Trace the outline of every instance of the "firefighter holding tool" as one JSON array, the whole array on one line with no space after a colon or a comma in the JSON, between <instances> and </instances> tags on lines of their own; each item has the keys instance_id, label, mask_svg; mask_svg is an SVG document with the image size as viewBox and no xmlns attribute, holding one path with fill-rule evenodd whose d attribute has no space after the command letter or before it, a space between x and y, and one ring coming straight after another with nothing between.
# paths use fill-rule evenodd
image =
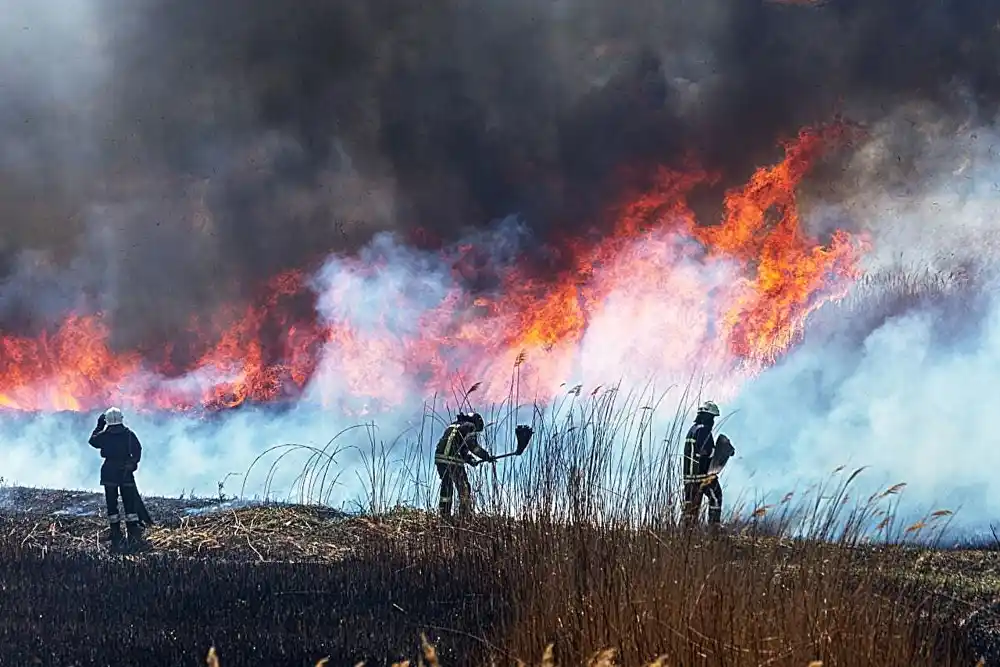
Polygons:
<instances>
[{"instance_id":1,"label":"firefighter holding tool","mask_svg":"<svg viewBox=\"0 0 1000 667\"><path fill-rule=\"evenodd\" d=\"M135 549L142 538L142 528L140 524L140 514L144 509L136 487L134 475L142 456L142 445L133 431L124 425L123 413L118 407L110 407L98 417L97 425L89 439L89 444L100 451L104 462L101 468L100 481L105 491L107 515L111 533L111 551L118 552ZM122 517L118 510L118 498L120 493L123 506L127 535L123 536L121 527Z\"/></svg>"},{"instance_id":2,"label":"firefighter holding tool","mask_svg":"<svg viewBox=\"0 0 1000 667\"><path fill-rule=\"evenodd\" d=\"M721 522L722 503L723 493L718 478L719 474L735 451L729 438L723 434L714 439L712 432L716 418L721 414L718 407L713 401L707 401L699 407L693 424L687 434L684 447L683 470L684 495L683 518L685 524L690 525L697 523L703 495L708 501L708 522L710 526L718 526Z\"/></svg>"},{"instance_id":3,"label":"firefighter holding tool","mask_svg":"<svg viewBox=\"0 0 1000 667\"><path fill-rule=\"evenodd\" d=\"M460 412L455 419L444 431L435 449L435 464L441 483L439 499L439 511L442 517L447 518L451 517L454 492L457 488L459 496L459 517L466 518L472 514L472 493L465 465L476 466L483 462L495 462L503 457L520 455L526 449L533 433L529 426L519 425L515 430L517 441L517 449L511 453L495 456L488 452L479 442L479 434L485 430L485 422L479 413L465 414Z\"/></svg>"}]
</instances>

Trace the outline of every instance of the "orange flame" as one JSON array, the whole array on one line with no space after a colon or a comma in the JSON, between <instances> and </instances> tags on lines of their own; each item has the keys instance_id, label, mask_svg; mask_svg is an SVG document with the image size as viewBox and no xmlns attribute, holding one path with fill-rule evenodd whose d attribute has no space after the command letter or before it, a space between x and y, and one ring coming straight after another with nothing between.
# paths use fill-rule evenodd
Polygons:
<instances>
[{"instance_id":1,"label":"orange flame","mask_svg":"<svg viewBox=\"0 0 1000 667\"><path fill-rule=\"evenodd\" d=\"M830 284L830 276L858 278L857 249L868 246L863 239L856 248L847 234L838 230L827 249L802 234L794 190L827 144L842 137L845 128L836 124L821 131L805 130L795 142L786 143L786 158L775 167L758 169L746 187L727 193L725 202L726 214L723 225L693 230L694 234L716 254L726 256L756 267L756 276L746 279L744 292L725 316L724 324L733 354L760 363L769 363L793 344L802 330L806 316L821 304L814 299ZM776 219L770 219L769 211L774 211Z\"/></svg>"},{"instance_id":2,"label":"orange flame","mask_svg":"<svg viewBox=\"0 0 1000 667\"><path fill-rule=\"evenodd\" d=\"M686 202L691 189L716 177L697 169L660 172L655 186L621 207L613 233L595 244L572 243L572 269L543 285L515 269L503 274L500 297L473 300L456 288L432 308L419 311L416 333L394 333L384 322L403 304L402 297L376 305L382 327L362 326L348 314L326 325L283 317L283 299L309 294L303 274L291 271L272 280L263 301L254 307L217 313L211 322L192 322L192 332L221 330L216 342L197 353L190 373L169 373L170 364L150 365L139 352L111 350L107 324L101 315L72 315L54 333L36 338L0 337L0 408L23 410L89 410L115 403L154 409L231 408L249 401L262 402L298 397L313 381L318 401L332 406L343 394L387 406L406 402L415 383L423 394L452 391L456 372L468 382L483 380L485 400L505 400L513 369L530 394L547 399L575 374L605 379L614 372L686 372L708 359L719 369L746 374L760 371L795 344L809 314L826 300L837 297L858 274L857 261L867 242L838 231L825 248L801 229L795 189L814 162L830 144L844 138L843 126L806 130L785 146L785 158L776 165L758 169L746 185L726 193L722 224L700 227Z\"/></svg>"}]
</instances>

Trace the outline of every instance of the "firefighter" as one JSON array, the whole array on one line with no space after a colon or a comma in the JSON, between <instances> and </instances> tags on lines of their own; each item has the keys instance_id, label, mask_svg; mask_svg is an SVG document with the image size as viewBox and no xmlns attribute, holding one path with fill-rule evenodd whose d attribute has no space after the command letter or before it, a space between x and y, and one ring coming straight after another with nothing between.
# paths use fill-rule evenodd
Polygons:
<instances>
[{"instance_id":1,"label":"firefighter","mask_svg":"<svg viewBox=\"0 0 1000 667\"><path fill-rule=\"evenodd\" d=\"M100 481L105 491L107 515L111 533L111 549L116 552L136 548L143 534L139 519L139 501L134 474L141 459L142 447L135 433L124 424L122 411L116 407L110 407L98 417L97 425L89 440L89 444L100 451L104 462L101 468ZM124 507L127 536L123 539L118 503L119 493Z\"/></svg>"},{"instance_id":2,"label":"firefighter","mask_svg":"<svg viewBox=\"0 0 1000 667\"><path fill-rule=\"evenodd\" d=\"M453 495L456 488L459 494L459 515L464 518L468 517L472 510L472 501L471 488L465 468L466 464L475 466L482 462L495 462L496 458L480 445L478 438L485 428L484 420L480 414L474 412L470 415L459 413L455 420L445 430L436 447L435 454L435 463L441 483L439 502L439 511L444 519L451 516ZM480 460L476 460L471 454L478 456Z\"/></svg>"},{"instance_id":3,"label":"firefighter","mask_svg":"<svg viewBox=\"0 0 1000 667\"><path fill-rule=\"evenodd\" d=\"M717 526L721 521L722 499L722 489L718 479L717 471L710 472L716 445L712 432L715 419L721 414L718 407L713 401L707 401L698 408L694 423L687 433L684 447L683 470L684 496L683 518L686 524L691 525L698 521L703 496L708 498L708 521L711 526Z\"/></svg>"}]
</instances>

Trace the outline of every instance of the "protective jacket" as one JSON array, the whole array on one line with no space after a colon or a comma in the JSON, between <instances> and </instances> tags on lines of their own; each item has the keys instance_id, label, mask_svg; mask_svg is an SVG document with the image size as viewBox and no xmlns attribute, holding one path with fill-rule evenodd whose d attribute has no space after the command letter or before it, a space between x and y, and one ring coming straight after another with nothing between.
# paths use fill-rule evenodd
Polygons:
<instances>
[{"instance_id":1,"label":"protective jacket","mask_svg":"<svg viewBox=\"0 0 1000 667\"><path fill-rule=\"evenodd\" d=\"M490 460L491 456L478 442L478 435L473 424L468 422L455 423L451 424L446 428L435 449L435 463L450 465L472 464L477 463L471 454L474 453L483 460Z\"/></svg>"},{"instance_id":2,"label":"protective jacket","mask_svg":"<svg viewBox=\"0 0 1000 667\"><path fill-rule=\"evenodd\" d=\"M142 446L134 432L122 424L117 424L95 429L89 440L89 444L93 447L100 450L102 456L105 460L101 469L101 486L135 486L135 480L133 474L141 460Z\"/></svg>"},{"instance_id":3,"label":"protective jacket","mask_svg":"<svg viewBox=\"0 0 1000 667\"><path fill-rule=\"evenodd\" d=\"M683 482L700 482L709 478L709 471L715 449L715 444L711 426L696 421L689 430L685 439L683 465Z\"/></svg>"}]
</instances>

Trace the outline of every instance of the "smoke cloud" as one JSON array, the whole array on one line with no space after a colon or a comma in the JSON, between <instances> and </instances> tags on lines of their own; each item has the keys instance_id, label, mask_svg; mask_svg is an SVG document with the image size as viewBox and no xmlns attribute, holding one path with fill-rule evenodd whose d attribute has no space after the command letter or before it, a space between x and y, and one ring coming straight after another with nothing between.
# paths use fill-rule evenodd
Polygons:
<instances>
[{"instance_id":1,"label":"smoke cloud","mask_svg":"<svg viewBox=\"0 0 1000 667\"><path fill-rule=\"evenodd\" d=\"M831 2L819 7L726 1L619 4L604 0L359 5L345 1L303 0L293 8L255 1L196 2L75 0L57 11L15 1L0 27L5 59L0 130L5 233L0 250L0 319L8 330L47 323L68 307L103 310L113 315L114 343L125 348L163 343L193 315L246 296L261 280L285 268L317 267L330 252L353 253L380 231L397 231L408 241L448 243L498 219L519 213L544 243L604 222L600 213L626 180L640 181L647 166L672 163L691 150L724 177L720 187L744 180L754 166L775 155L776 140L840 110L859 122L876 122L901 104L922 104L947 118L992 117L999 88L995 67L997 2L913 8L910 3ZM707 223L717 212L721 188L703 195Z\"/></svg>"},{"instance_id":2,"label":"smoke cloud","mask_svg":"<svg viewBox=\"0 0 1000 667\"><path fill-rule=\"evenodd\" d=\"M315 319L348 315L365 330L405 332L451 289L473 292L491 285L455 278L437 251L462 241L493 249L489 264L504 265L517 252L534 254L536 278L551 279L560 262L550 250L609 222L603 212L629 187L644 185L657 165L675 166L689 154L722 176L717 186L700 190L693 205L703 225L717 222L724 188L744 182L755 166L778 158L778 140L838 113L863 125L867 138L816 169L803 188L804 224L815 234L843 228L872 235L869 274L850 303L816 313L804 344L776 367L743 385L740 377L717 384L740 411L725 425L741 454L728 473L734 494L753 486L783 492L791 481L857 459L909 484L922 502L963 500L973 521L992 511L988 419L978 406L997 358L996 307L987 295L996 248L994 119L1000 94L1000 1L933 4L839 0L809 6L715 0L623 3L604 0L363 4L314 0L287 4L259 1L73 0L53 9L17 0L0 22L0 331L34 333L75 311L104 311L117 349L164 348L192 318L250 298L258 283L287 268L303 269L315 277ZM211 423L135 416L136 429L152 433L149 465L158 470L154 491L209 485L230 470L243 470L262 447L284 440L322 443L349 422L297 407L279 418L245 410ZM676 239L655 239L680 268L670 284L617 291L588 330L575 366L555 370L596 384L647 370L652 351L627 343L619 321L629 317L637 341L654 338L661 325L643 317L662 290L724 289L734 269L688 259ZM5 478L29 483L89 486L96 471L86 451L63 444L82 428L73 416L55 415L5 430ZM305 397L346 395L352 382L330 349ZM712 328L709 307L678 346L688 354L670 372L681 375ZM383 375L399 374L399 350L369 347L375 369ZM420 404L408 397L397 414L379 422L382 431L406 427ZM357 270L376 258L384 270L373 278ZM409 397L418 380L399 378L399 396ZM38 467L39 446L60 465ZM651 248L634 248L631 260L647 258Z\"/></svg>"},{"instance_id":3,"label":"smoke cloud","mask_svg":"<svg viewBox=\"0 0 1000 667\"><path fill-rule=\"evenodd\" d=\"M867 273L844 302L827 306L813 318L803 344L779 364L746 385L730 408L736 411L726 428L743 439L744 464L734 468L732 483L745 490L767 488L777 495L823 481L839 466L869 466L855 492L859 497L901 481L909 485L902 508L912 520L922 511L960 510L955 522L959 530L983 530L997 510L996 458L988 396L1000 361L1000 304L995 297L998 273L996 178L1000 168L995 127L977 124L955 134L935 132L941 126L925 125L926 148L914 159L912 169L922 186L902 192L905 182L872 168L893 138L874 132L870 143L857 153L850 168L856 188L838 203L815 208L815 219L853 219L872 234L873 250L866 258Z\"/></svg>"}]
</instances>

